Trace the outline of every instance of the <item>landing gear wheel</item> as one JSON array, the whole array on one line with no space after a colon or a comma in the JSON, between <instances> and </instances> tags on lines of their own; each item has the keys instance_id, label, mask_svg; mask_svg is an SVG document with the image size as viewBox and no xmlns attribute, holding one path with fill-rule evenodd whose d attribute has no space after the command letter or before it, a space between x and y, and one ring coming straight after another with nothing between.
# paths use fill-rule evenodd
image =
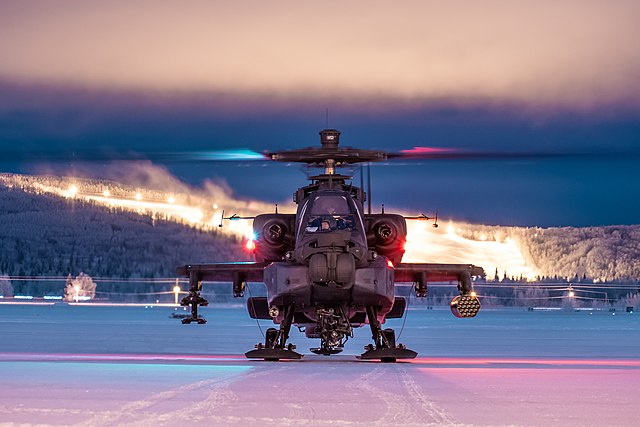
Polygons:
<instances>
[{"instance_id":1,"label":"landing gear wheel","mask_svg":"<svg viewBox=\"0 0 640 427\"><path fill-rule=\"evenodd\" d=\"M184 324L192 324L190 323L195 322L198 324L206 324L207 320L201 317L199 317L195 319L193 318L186 318L181 320L181 323Z\"/></svg>"},{"instance_id":2,"label":"landing gear wheel","mask_svg":"<svg viewBox=\"0 0 640 427\"><path fill-rule=\"evenodd\" d=\"M206 324L206 319L198 315L198 305L203 307L208 305L208 301L201 296L199 291L195 290L191 290L189 294L181 300L181 306L191 306L191 316L183 319L181 321L182 324L190 324L194 322L198 324Z\"/></svg>"},{"instance_id":3,"label":"landing gear wheel","mask_svg":"<svg viewBox=\"0 0 640 427\"><path fill-rule=\"evenodd\" d=\"M384 363L394 363L398 359L414 359L418 354L414 351L404 348L404 346L399 346L395 348L373 348L373 346L365 346L365 352L358 356L358 359L365 360L379 360Z\"/></svg>"},{"instance_id":4,"label":"landing gear wheel","mask_svg":"<svg viewBox=\"0 0 640 427\"><path fill-rule=\"evenodd\" d=\"M384 363L394 363L398 359L411 359L417 356L417 352L407 349L404 345L396 343L395 333L393 329L389 329L382 330L379 322L377 318L376 308L373 306L367 306L367 316L372 333L372 337L375 344L370 344L365 347L365 352L361 354L358 358L364 360L368 360L377 359Z\"/></svg>"},{"instance_id":5,"label":"landing gear wheel","mask_svg":"<svg viewBox=\"0 0 640 427\"><path fill-rule=\"evenodd\" d=\"M382 331L385 339L386 343L389 348L395 348L396 346L395 331L392 329L388 328Z\"/></svg>"},{"instance_id":6,"label":"landing gear wheel","mask_svg":"<svg viewBox=\"0 0 640 427\"><path fill-rule=\"evenodd\" d=\"M285 318L280 325L280 330L273 328L267 329L265 336L265 344L260 343L255 346L255 349L245 353L246 357L252 359L262 359L266 361L278 361L281 359L301 359L302 355L294 351L295 347L292 343L286 344L293 319L294 311L294 307L287 307L285 313Z\"/></svg>"},{"instance_id":7,"label":"landing gear wheel","mask_svg":"<svg viewBox=\"0 0 640 427\"><path fill-rule=\"evenodd\" d=\"M274 348L277 342L278 336L278 330L274 328L270 328L266 330L265 341L265 347L268 348Z\"/></svg>"}]
</instances>

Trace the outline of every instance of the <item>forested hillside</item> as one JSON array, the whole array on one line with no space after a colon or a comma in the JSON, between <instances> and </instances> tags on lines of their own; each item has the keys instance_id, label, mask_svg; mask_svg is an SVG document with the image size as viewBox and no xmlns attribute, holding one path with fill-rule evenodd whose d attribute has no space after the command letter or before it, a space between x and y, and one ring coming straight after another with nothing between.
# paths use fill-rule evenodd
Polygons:
<instances>
[{"instance_id":1,"label":"forested hillside","mask_svg":"<svg viewBox=\"0 0 640 427\"><path fill-rule=\"evenodd\" d=\"M130 277L175 277L175 266L186 263L224 261L247 259L237 238L214 230L208 231L120 209L101 206L78 200L68 201L59 197L46 194L37 195L0 186L0 273L12 276L35 275L47 275L64 276L83 272L91 276Z\"/></svg>"},{"instance_id":2,"label":"forested hillside","mask_svg":"<svg viewBox=\"0 0 640 427\"><path fill-rule=\"evenodd\" d=\"M510 238L517 242L527 263L535 267L543 276L564 278L583 277L600 281L627 280L640 280L640 225L589 227L576 228L572 227L532 228L491 226L477 226L466 228L463 233L465 238L478 239L481 235L498 240Z\"/></svg>"}]
</instances>

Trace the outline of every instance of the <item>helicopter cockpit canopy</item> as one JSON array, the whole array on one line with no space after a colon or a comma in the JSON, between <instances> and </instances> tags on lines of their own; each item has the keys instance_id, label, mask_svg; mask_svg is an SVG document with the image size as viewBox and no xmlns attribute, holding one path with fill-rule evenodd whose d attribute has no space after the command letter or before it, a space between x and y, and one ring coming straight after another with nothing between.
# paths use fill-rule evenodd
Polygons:
<instances>
[{"instance_id":1,"label":"helicopter cockpit canopy","mask_svg":"<svg viewBox=\"0 0 640 427\"><path fill-rule=\"evenodd\" d=\"M324 233L339 230L344 230L349 231L358 236L357 241L364 239L364 229L361 219L362 216L357 205L349 194L345 192L332 192L328 193L322 193L310 196L301 207L299 218L300 222L298 226L299 235L313 233Z\"/></svg>"}]
</instances>

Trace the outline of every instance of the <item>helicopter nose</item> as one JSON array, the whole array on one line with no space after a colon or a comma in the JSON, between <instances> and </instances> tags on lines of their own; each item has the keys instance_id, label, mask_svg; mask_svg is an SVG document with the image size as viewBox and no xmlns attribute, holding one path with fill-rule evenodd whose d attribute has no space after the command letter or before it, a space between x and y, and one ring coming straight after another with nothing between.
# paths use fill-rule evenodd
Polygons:
<instances>
[{"instance_id":1,"label":"helicopter nose","mask_svg":"<svg viewBox=\"0 0 640 427\"><path fill-rule=\"evenodd\" d=\"M355 260L352 254L348 253L343 253L327 252L325 253L315 253L309 260L309 274L311 281L317 284L326 285L334 283L343 286L353 285L355 275Z\"/></svg>"}]
</instances>

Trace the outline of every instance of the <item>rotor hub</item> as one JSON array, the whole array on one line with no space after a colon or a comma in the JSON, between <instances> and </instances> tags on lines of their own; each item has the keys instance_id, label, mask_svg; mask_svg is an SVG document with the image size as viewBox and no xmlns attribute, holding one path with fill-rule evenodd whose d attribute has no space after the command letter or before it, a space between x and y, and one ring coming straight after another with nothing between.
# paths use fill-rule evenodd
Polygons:
<instances>
[{"instance_id":1,"label":"rotor hub","mask_svg":"<svg viewBox=\"0 0 640 427\"><path fill-rule=\"evenodd\" d=\"M339 140L341 132L335 129L326 129L319 132L321 142L323 149L336 149L339 144Z\"/></svg>"},{"instance_id":2,"label":"rotor hub","mask_svg":"<svg viewBox=\"0 0 640 427\"><path fill-rule=\"evenodd\" d=\"M326 129L319 132L320 136L321 147L309 147L301 149L289 150L285 150L265 153L266 157L276 161L287 162L305 163L312 166L325 167L325 175L331 176L335 174L337 167L360 163L375 162L387 160L389 154L383 151L358 149L349 147L339 147L339 140L341 132L335 129Z\"/></svg>"}]
</instances>

